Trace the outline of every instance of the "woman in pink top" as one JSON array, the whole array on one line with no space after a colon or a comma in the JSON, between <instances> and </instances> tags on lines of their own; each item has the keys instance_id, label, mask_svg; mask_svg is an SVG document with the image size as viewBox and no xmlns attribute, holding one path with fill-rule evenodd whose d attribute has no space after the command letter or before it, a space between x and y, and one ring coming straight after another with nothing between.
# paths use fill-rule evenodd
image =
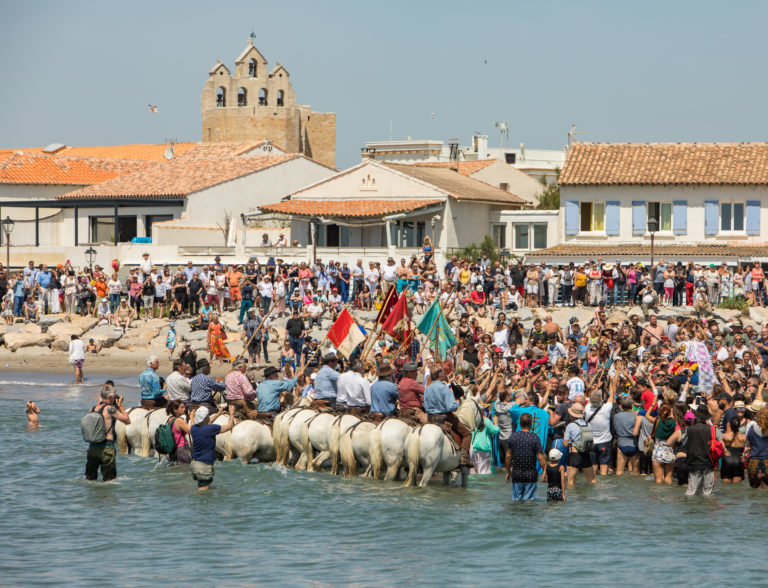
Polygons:
<instances>
[{"instance_id":1,"label":"woman in pink top","mask_svg":"<svg viewBox=\"0 0 768 588\"><path fill-rule=\"evenodd\" d=\"M765 277L761 265L758 263L754 263L752 270L752 288L753 296L752 305L763 306L762 299L763 281Z\"/></svg>"},{"instance_id":2,"label":"woman in pink top","mask_svg":"<svg viewBox=\"0 0 768 588\"><path fill-rule=\"evenodd\" d=\"M165 410L169 416L167 423L172 421L171 429L173 433L176 449L174 453L169 456L169 461L172 463L186 464L191 463L191 454L188 439L190 432L190 426L184 419L186 412L186 408L182 400L171 400Z\"/></svg>"}]
</instances>

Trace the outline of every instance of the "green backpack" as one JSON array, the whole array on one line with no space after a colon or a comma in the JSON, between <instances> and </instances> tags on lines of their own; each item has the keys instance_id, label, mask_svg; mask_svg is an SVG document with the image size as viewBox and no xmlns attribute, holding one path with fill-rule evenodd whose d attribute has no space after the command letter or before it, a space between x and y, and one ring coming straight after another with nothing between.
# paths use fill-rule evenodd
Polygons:
<instances>
[{"instance_id":1,"label":"green backpack","mask_svg":"<svg viewBox=\"0 0 768 588\"><path fill-rule=\"evenodd\" d=\"M594 437L592 431L585 422L584 426L579 425L580 437L578 441L573 444L577 452L582 453L588 452L592 450L594 446Z\"/></svg>"},{"instance_id":2,"label":"green backpack","mask_svg":"<svg viewBox=\"0 0 768 588\"><path fill-rule=\"evenodd\" d=\"M177 446L173 431L173 424L177 417L173 417L170 421L158 427L155 433L155 449L160 454L171 455L176 452Z\"/></svg>"}]
</instances>

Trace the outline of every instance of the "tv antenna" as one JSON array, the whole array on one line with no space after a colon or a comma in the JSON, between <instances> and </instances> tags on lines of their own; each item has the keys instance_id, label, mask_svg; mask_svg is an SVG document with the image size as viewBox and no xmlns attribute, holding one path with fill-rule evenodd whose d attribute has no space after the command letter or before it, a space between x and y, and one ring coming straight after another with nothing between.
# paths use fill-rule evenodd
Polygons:
<instances>
[{"instance_id":1,"label":"tv antenna","mask_svg":"<svg viewBox=\"0 0 768 588\"><path fill-rule=\"evenodd\" d=\"M500 135L500 149L504 147L503 138L506 138L506 147L510 146L509 145L509 122L496 122L495 127L499 129Z\"/></svg>"},{"instance_id":2,"label":"tv antenna","mask_svg":"<svg viewBox=\"0 0 768 588\"><path fill-rule=\"evenodd\" d=\"M574 122L568 132L568 147L570 147L573 142L577 142L577 135L585 134L589 131L584 130L582 131L576 131L576 125Z\"/></svg>"}]
</instances>

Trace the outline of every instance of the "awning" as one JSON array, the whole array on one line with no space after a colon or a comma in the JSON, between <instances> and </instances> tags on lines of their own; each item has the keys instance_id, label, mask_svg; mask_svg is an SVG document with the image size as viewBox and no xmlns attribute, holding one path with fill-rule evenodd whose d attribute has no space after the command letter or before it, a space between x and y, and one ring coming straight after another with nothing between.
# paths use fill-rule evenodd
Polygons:
<instances>
[{"instance_id":1,"label":"awning","mask_svg":"<svg viewBox=\"0 0 768 588\"><path fill-rule=\"evenodd\" d=\"M406 212L411 212L437 205L443 204L444 200L289 200L273 204L258 206L259 210L266 212L286 214L296 216L317 217L353 217L357 218L374 217L382 217L392 214Z\"/></svg>"}]
</instances>

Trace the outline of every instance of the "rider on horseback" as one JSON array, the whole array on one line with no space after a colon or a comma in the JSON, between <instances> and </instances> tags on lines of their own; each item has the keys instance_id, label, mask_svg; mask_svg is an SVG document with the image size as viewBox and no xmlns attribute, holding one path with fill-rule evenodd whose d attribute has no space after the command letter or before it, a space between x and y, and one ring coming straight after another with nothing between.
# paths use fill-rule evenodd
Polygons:
<instances>
[{"instance_id":1,"label":"rider on horseback","mask_svg":"<svg viewBox=\"0 0 768 588\"><path fill-rule=\"evenodd\" d=\"M241 358L235 361L232 372L227 375L224 381L226 388L225 394L227 405L234 407L237 418L253 419L258 413L252 401L256 394L249 380L245 375L247 364L245 359Z\"/></svg>"},{"instance_id":2,"label":"rider on horseback","mask_svg":"<svg viewBox=\"0 0 768 588\"><path fill-rule=\"evenodd\" d=\"M424 406L430 423L439 425L443 425L446 421L452 426L453 430L461 439L460 466L470 466L469 453L471 441L471 433L467 427L461 423L454 412L459 408L460 402L456 400L451 388L445 381L445 373L442 367L435 367L431 373L432 382L426 389L424 393Z\"/></svg>"},{"instance_id":3,"label":"rider on horseback","mask_svg":"<svg viewBox=\"0 0 768 588\"><path fill-rule=\"evenodd\" d=\"M281 397L281 392L289 392L293 390L297 382L296 378L289 378L278 380L279 370L273 366L268 366L264 371L264 375L265 379L257 386L258 406L258 413L265 414L277 415L280 409Z\"/></svg>"},{"instance_id":4,"label":"rider on horseback","mask_svg":"<svg viewBox=\"0 0 768 588\"><path fill-rule=\"evenodd\" d=\"M378 380L371 385L371 403L370 414L373 420L377 422L383 420L385 417L394 415L398 398L398 387L393 381L393 376L395 373L395 367L389 363L382 363L378 369Z\"/></svg>"},{"instance_id":5,"label":"rider on horseback","mask_svg":"<svg viewBox=\"0 0 768 588\"><path fill-rule=\"evenodd\" d=\"M323 358L324 365L317 373L315 380L315 400L312 407L323 409L335 409L337 396L337 382L340 375L336 370L337 362L337 358L333 353L328 353Z\"/></svg>"},{"instance_id":6,"label":"rider on horseback","mask_svg":"<svg viewBox=\"0 0 768 588\"><path fill-rule=\"evenodd\" d=\"M399 416L406 419L411 418L417 421L421 424L427 424L427 414L423 411L424 395L424 387L416 381L418 366L415 362L407 362L403 368L403 376L398 385Z\"/></svg>"}]
</instances>

